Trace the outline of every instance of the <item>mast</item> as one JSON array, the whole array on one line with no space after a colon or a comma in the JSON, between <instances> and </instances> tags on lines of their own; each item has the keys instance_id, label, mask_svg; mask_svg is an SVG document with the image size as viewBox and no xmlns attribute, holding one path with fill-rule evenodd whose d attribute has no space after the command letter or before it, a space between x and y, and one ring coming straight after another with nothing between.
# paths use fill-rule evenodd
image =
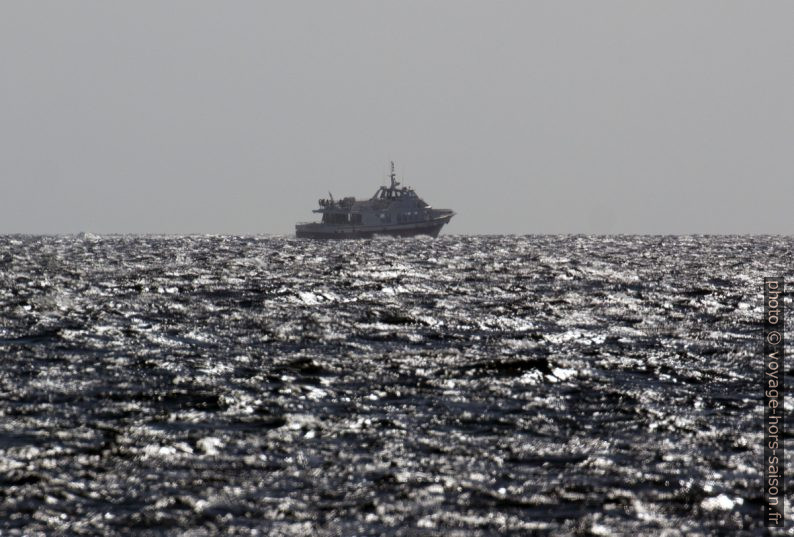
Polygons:
<instances>
[{"instance_id":1,"label":"mast","mask_svg":"<svg viewBox=\"0 0 794 537\"><path fill-rule=\"evenodd\" d=\"M391 171L390 175L391 183L391 189L395 189L399 184L396 179L395 167L393 161L391 161Z\"/></svg>"}]
</instances>

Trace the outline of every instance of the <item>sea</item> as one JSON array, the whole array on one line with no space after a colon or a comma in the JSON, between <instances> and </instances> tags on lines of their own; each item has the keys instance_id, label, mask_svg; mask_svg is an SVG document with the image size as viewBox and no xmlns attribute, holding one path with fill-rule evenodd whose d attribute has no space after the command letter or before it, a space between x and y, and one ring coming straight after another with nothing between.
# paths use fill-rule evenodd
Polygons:
<instances>
[{"instance_id":1,"label":"sea","mask_svg":"<svg viewBox=\"0 0 794 537\"><path fill-rule=\"evenodd\" d=\"M707 236L452 236L324 242L281 236L147 236L81 235L0 237L0 536L77 535L446 536L694 536L763 534L762 286L765 275L794 279L793 237Z\"/></svg>"}]
</instances>

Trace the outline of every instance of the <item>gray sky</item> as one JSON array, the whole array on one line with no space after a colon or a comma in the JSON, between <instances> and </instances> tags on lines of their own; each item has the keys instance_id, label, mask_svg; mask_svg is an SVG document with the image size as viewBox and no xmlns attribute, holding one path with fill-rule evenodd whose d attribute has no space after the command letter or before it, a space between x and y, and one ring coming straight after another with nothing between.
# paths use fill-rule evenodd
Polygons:
<instances>
[{"instance_id":1,"label":"gray sky","mask_svg":"<svg viewBox=\"0 0 794 537\"><path fill-rule=\"evenodd\" d=\"M397 161L398 172L433 206L459 212L444 233L794 233L794 1L520 0L276 1L137 0L133 2L4 0L0 5L0 232L292 233L294 222L312 220L318 198L332 194L369 197L385 179L389 159Z\"/></svg>"}]
</instances>

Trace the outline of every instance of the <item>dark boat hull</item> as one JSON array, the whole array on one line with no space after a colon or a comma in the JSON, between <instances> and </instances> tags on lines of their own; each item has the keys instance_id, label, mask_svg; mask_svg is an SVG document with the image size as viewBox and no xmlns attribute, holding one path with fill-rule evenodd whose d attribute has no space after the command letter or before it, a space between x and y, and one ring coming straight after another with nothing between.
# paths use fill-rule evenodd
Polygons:
<instances>
[{"instance_id":1,"label":"dark boat hull","mask_svg":"<svg viewBox=\"0 0 794 537\"><path fill-rule=\"evenodd\" d=\"M369 239L375 236L387 236L410 237L421 235L437 237L442 228L450 220L451 217L444 217L425 222L411 224L379 226L336 226L320 224L300 224L296 226L296 237L312 239Z\"/></svg>"}]
</instances>

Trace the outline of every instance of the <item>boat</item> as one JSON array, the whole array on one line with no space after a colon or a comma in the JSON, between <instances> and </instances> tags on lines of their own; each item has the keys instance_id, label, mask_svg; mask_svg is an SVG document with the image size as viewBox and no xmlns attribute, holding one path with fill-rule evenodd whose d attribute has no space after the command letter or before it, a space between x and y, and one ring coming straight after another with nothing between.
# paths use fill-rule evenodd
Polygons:
<instances>
[{"instance_id":1,"label":"boat","mask_svg":"<svg viewBox=\"0 0 794 537\"><path fill-rule=\"evenodd\" d=\"M353 197L345 197L336 201L329 192L329 199L319 199L319 208L312 212L322 214L321 222L301 223L296 224L296 237L312 239L365 239L380 235L408 237L422 235L437 237L443 226L449 222L455 214L451 209L435 209L422 200L411 187L403 186L397 180L394 168L394 162L391 162L390 185L380 187L370 199L357 200Z\"/></svg>"}]
</instances>

